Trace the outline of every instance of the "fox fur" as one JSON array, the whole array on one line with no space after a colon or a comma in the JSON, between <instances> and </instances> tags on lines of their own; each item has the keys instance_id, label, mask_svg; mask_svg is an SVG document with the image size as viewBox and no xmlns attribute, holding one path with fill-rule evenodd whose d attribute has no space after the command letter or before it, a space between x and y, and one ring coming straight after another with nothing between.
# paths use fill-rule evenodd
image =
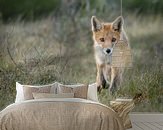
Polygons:
<instances>
[{"instance_id":1,"label":"fox fur","mask_svg":"<svg viewBox=\"0 0 163 130\"><path fill-rule=\"evenodd\" d=\"M109 92L113 93L117 88L119 86L122 79L123 68L118 68L111 66L111 56L113 49L114 44L117 44L119 40L123 40L129 44L128 39L125 32L123 28L123 24L124 22L123 17L120 16L117 18L112 22L103 22L99 20L94 16L92 16L91 21L93 37L94 45L94 52L97 70L96 81L98 89L98 91L101 91L102 88L108 88Z\"/></svg>"}]
</instances>

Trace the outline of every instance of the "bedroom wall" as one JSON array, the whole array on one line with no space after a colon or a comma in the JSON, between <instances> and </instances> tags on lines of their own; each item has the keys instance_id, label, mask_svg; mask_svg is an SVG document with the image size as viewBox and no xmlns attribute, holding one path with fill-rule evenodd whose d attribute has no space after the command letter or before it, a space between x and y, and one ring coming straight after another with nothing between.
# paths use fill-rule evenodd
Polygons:
<instances>
[{"instance_id":1,"label":"bedroom wall","mask_svg":"<svg viewBox=\"0 0 163 130\"><path fill-rule=\"evenodd\" d=\"M44 0L26 1L14 0L14 4L9 4L10 0L1 0L0 3L0 109L14 102L16 93L15 86L15 82L18 81L23 84L48 84L57 81L65 83L90 83L95 82L96 72L93 50L93 45L90 20L92 15L95 15L105 21L113 21L116 17L120 15L120 0L87 0L83 1L67 0L58 1L47 0L47 4ZM133 49L133 68L125 71L124 79L120 89L116 93L113 97L109 97L107 90L103 90L99 97L102 103L108 104L110 100L120 96L132 97L136 94L142 94L142 100L135 107L134 111L163 111L163 81L163 61L163 36L162 38L163 28L162 24L163 22L162 14L163 10L163 2L160 0L131 0L125 0L123 3L123 14L125 22L124 27L130 40L132 51Z\"/></svg>"}]
</instances>

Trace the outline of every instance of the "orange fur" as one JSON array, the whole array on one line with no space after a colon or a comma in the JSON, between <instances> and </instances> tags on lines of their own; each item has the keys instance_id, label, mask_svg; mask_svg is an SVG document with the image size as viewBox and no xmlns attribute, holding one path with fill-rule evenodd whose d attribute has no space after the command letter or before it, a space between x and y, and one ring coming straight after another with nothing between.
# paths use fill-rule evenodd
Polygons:
<instances>
[{"instance_id":1,"label":"orange fur","mask_svg":"<svg viewBox=\"0 0 163 130\"><path fill-rule=\"evenodd\" d=\"M117 39L118 41L120 37L120 33L116 31L113 30L112 25L111 23L106 23L108 24L102 24L104 25L102 29L96 32L93 32L93 36L98 43L99 45L100 43L103 48L110 47L111 47L111 41L113 37ZM100 41L101 40L99 39L104 37L105 38L105 42L104 43Z\"/></svg>"}]
</instances>

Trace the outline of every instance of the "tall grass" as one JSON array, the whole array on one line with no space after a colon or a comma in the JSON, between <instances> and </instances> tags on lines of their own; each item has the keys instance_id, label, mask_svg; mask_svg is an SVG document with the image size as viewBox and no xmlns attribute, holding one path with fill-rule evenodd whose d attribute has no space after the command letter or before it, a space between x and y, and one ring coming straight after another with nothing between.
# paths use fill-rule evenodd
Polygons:
<instances>
[{"instance_id":1,"label":"tall grass","mask_svg":"<svg viewBox=\"0 0 163 130\"><path fill-rule=\"evenodd\" d=\"M16 92L15 89L15 82L18 81L23 84L48 84L57 81L65 83L90 83L95 82L96 76L96 68L93 51L93 45L90 21L90 16L82 16L78 14L74 18L64 15L60 17L52 17L32 22L27 22L19 21L6 24L1 24L0 33L0 42L1 40L0 49L0 90L0 108L3 108L14 101ZM162 78L163 67L162 60L163 56L162 52L163 48L163 39L161 34L163 33L162 19L159 15L155 17L151 16L145 17L133 15L128 15L125 19L125 29L130 39L134 59L133 63L134 65L132 69L125 71L123 83L122 83L121 87L113 97L109 96L107 90L103 90L101 94L99 94L99 98L102 103L109 104L109 101L117 97L123 96L132 97L137 93L141 93L143 98L142 102L136 105L135 111L162 111L163 105L162 106L163 84L163 76ZM101 15L101 19L112 21L115 16L105 17L109 15Z\"/></svg>"}]
</instances>

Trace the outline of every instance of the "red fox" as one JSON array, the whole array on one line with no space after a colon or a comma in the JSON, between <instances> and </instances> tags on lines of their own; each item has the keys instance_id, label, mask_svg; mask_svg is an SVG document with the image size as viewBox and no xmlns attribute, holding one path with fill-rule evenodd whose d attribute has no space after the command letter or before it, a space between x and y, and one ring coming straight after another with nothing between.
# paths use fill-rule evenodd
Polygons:
<instances>
[{"instance_id":1,"label":"red fox","mask_svg":"<svg viewBox=\"0 0 163 130\"><path fill-rule=\"evenodd\" d=\"M97 71L96 81L98 89L98 91L101 91L102 88L107 88L107 87L109 83L109 92L113 93L116 90L122 79L122 75L123 69L111 66L111 55L113 50L113 46L120 40L124 40L128 45L128 39L125 32L123 28L123 17L120 16L113 21L114 22L108 23L102 22L99 20L94 16L92 16L91 21L93 35L94 45L94 51L96 63Z\"/></svg>"}]
</instances>

